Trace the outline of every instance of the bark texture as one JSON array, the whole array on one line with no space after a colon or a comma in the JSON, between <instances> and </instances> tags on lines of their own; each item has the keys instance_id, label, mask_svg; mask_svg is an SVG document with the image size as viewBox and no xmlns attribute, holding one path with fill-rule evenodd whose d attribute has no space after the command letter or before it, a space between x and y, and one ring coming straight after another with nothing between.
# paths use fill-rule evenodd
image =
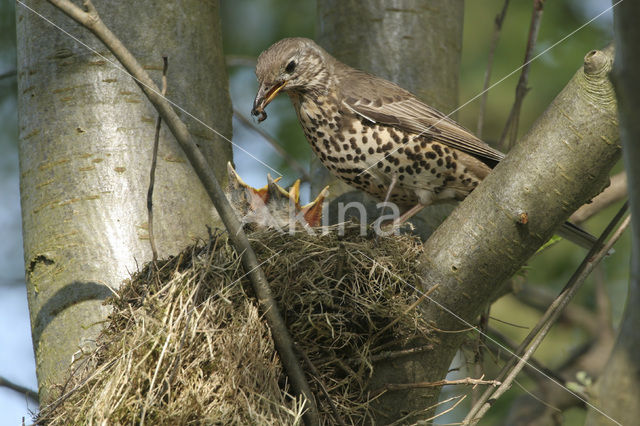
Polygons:
<instances>
[{"instance_id":1,"label":"bark texture","mask_svg":"<svg viewBox=\"0 0 640 426\"><path fill-rule=\"evenodd\" d=\"M98 40L44 1L31 1L29 6L93 48L109 61L74 41L24 7L17 6L21 195L26 277L41 402L46 403L54 396L49 386L60 381L75 352L92 341L107 313L101 301L139 266L151 258L147 230L146 195L156 112L132 80ZM223 59L217 2L190 1L158 3L146 1L132 3L95 1L103 19L159 81L162 67L162 54L169 57L169 98L227 137L231 136L231 108ZM206 235L206 224L215 225L218 219L209 199L182 152L168 132L162 131L154 197L154 209L156 242L161 256L175 253L198 236ZM221 181L226 179L226 163L231 157L231 145L192 119L184 117L202 150Z\"/></svg>"},{"instance_id":2,"label":"bark texture","mask_svg":"<svg viewBox=\"0 0 640 426\"><path fill-rule=\"evenodd\" d=\"M614 25L616 52L613 79L619 104L620 131L623 149L623 156L628 179L628 190L632 222L632 251L630 279L625 311L619 329L616 344L605 368L597 383L592 402L602 410L622 424L636 424L640 416L640 407L638 403L640 392L640 335L638 331L640 323L640 173L638 166L640 159L640 122L638 118L640 111L640 83L637 72L639 63L637 49L640 42L640 29L637 25L637 17L640 12L640 5L636 2L622 2L614 8ZM587 419L586 425L600 425L611 424L609 420L591 409Z\"/></svg>"},{"instance_id":3,"label":"bark texture","mask_svg":"<svg viewBox=\"0 0 640 426\"><path fill-rule=\"evenodd\" d=\"M608 173L619 157L617 117L615 98L608 76L612 66L613 50L591 51L585 57L584 65L510 153L469 197L462 202L426 242L422 265L423 271L422 287L425 291L435 284L439 285L434 300L424 304L427 313L437 327L444 330L460 330L468 328L497 291L552 234L572 212L598 193L608 180ZM441 345L428 361L430 380L443 377L464 335L460 333L442 333ZM527 214L528 222L522 223L521 216Z\"/></svg>"}]
</instances>

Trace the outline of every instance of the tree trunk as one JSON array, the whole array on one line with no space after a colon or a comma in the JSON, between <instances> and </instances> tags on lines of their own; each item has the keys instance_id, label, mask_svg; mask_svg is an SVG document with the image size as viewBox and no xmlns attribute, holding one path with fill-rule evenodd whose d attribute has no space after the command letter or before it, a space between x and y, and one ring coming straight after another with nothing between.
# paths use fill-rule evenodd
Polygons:
<instances>
[{"instance_id":1,"label":"tree trunk","mask_svg":"<svg viewBox=\"0 0 640 426\"><path fill-rule=\"evenodd\" d=\"M73 356L94 339L107 313L101 302L140 265L150 259L146 202L156 112L133 81L100 42L46 2L34 1L29 6L93 48L93 53L24 7L17 7L21 197L26 277L41 402L46 403L56 396L51 386L60 382ZM168 98L226 136L231 136L231 108L223 57L217 2L184 1L180 3L141 1L135 3L94 1L104 21L159 82L163 55L169 56ZM206 235L206 225L219 223L213 206L171 134L162 130L154 196L154 234L161 257L173 254L197 237ZM193 120L185 118L220 181L226 180L225 162L231 158L231 145Z\"/></svg>"},{"instance_id":2,"label":"tree trunk","mask_svg":"<svg viewBox=\"0 0 640 426\"><path fill-rule=\"evenodd\" d=\"M640 323L640 173L638 166L640 159L640 122L638 118L640 111L640 82L637 75L638 61L637 47L640 42L640 29L637 25L637 17L640 12L640 5L636 2L623 2L614 8L614 26L616 50L613 79L619 104L620 131L623 149L623 156L628 179L628 190L632 223L632 252L630 278L626 306L619 329L617 340L609 360L596 385L593 403L621 424L637 424L640 414L640 335L638 331ZM612 424L609 420L593 410L589 411L586 425Z\"/></svg>"},{"instance_id":3,"label":"tree trunk","mask_svg":"<svg viewBox=\"0 0 640 426\"><path fill-rule=\"evenodd\" d=\"M338 59L351 66L390 80L413 93L423 101L446 113L450 113L457 105L459 72L461 55L464 2L459 0L398 0L394 1L376 0L363 2L352 0L326 0L318 2L318 42ZM376 400L379 423L385 424L398 419L410 412L417 411L422 414L405 419L414 421L429 415L423 411L429 404L424 401L437 399L437 392L420 390L388 392ZM372 389L387 383L405 383L427 380L425 358L423 354L377 364L372 382ZM314 158L312 165L313 184L312 195L316 193L325 185L330 184L331 196L341 195L331 204L330 218L337 218L336 202L361 201L367 206L368 218L375 216L375 202L361 192L354 190L330 175L318 160ZM420 223L422 234L429 234L451 209L449 205L428 208L428 222Z\"/></svg>"}]
</instances>

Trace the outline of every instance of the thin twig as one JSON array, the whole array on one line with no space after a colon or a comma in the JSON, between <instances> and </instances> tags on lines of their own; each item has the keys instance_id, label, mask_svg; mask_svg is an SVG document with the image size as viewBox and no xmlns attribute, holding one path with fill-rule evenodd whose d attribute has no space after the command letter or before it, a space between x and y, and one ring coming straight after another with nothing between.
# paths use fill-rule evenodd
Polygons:
<instances>
[{"instance_id":1,"label":"thin twig","mask_svg":"<svg viewBox=\"0 0 640 426\"><path fill-rule=\"evenodd\" d=\"M315 366L304 351L296 344L296 349L302 358L316 381L329 404L332 411L335 419L338 424L342 426L346 426L346 424L340 415L338 410L333 401L330 395L321 379L321 376Z\"/></svg>"},{"instance_id":2,"label":"thin twig","mask_svg":"<svg viewBox=\"0 0 640 426\"><path fill-rule=\"evenodd\" d=\"M533 0L533 8L528 38L525 53L524 64L516 88L515 100L500 138L499 145L507 153L516 141L520 114L523 100L529 89L527 86L531 60L538 35L540 27L544 4L544 0Z\"/></svg>"},{"instance_id":3,"label":"thin twig","mask_svg":"<svg viewBox=\"0 0 640 426\"><path fill-rule=\"evenodd\" d=\"M232 67L242 67L255 68L257 60L255 57L246 55L237 55L229 54L225 56L225 61L227 66Z\"/></svg>"},{"instance_id":4,"label":"thin twig","mask_svg":"<svg viewBox=\"0 0 640 426\"><path fill-rule=\"evenodd\" d=\"M463 378L465 379L449 380L442 380L431 382L401 383L389 383L382 386L379 390L372 392L375 395L387 391L392 391L412 389L423 388L431 388L452 385L471 385L469 386L486 385L496 387L500 386L501 382L494 380L489 380L469 378Z\"/></svg>"},{"instance_id":5,"label":"thin twig","mask_svg":"<svg viewBox=\"0 0 640 426\"><path fill-rule=\"evenodd\" d=\"M484 122L484 116L486 108L486 104L488 95L488 90L495 52L499 40L503 22L505 18L509 3L509 0L505 0L501 12L497 14L494 20L494 30L491 41L487 62L487 66L485 73L482 95L480 99L479 110L476 134L478 138L482 138L482 134Z\"/></svg>"},{"instance_id":6,"label":"thin twig","mask_svg":"<svg viewBox=\"0 0 640 426\"><path fill-rule=\"evenodd\" d=\"M625 199L627 196L627 177L626 172L623 171L615 175L610 178L610 185L599 194L589 203L582 206L570 216L570 221L577 224L581 223L610 206Z\"/></svg>"},{"instance_id":7,"label":"thin twig","mask_svg":"<svg viewBox=\"0 0 640 426\"><path fill-rule=\"evenodd\" d=\"M631 217L627 217L604 245L604 241L612 232L617 224L626 212L629 203L625 204L611 221L594 246L585 257L583 261L556 299L549 307L535 327L523 341L515 352L513 358L505 365L496 379L502 381L502 385L496 389L488 389L471 409L465 418L462 424L475 424L479 421L492 405L489 400L494 401L508 389L516 376L526 364L570 300L597 264L606 256L613 245L619 238L627 227ZM575 395L573 391L567 390L571 393Z\"/></svg>"},{"instance_id":8,"label":"thin twig","mask_svg":"<svg viewBox=\"0 0 640 426\"><path fill-rule=\"evenodd\" d=\"M453 410L463 401L464 401L467 395L458 395L449 398L443 401L439 401L431 406L424 409L415 410L408 413L404 416L389 424L388 426L395 426L407 424L407 419L422 413L435 411L436 408L449 402L453 400L457 400L452 406L427 419L421 419L421 424L428 424L425 422L428 422L444 415ZM445 426L448 424L441 424L441 426Z\"/></svg>"},{"instance_id":9,"label":"thin twig","mask_svg":"<svg viewBox=\"0 0 640 426\"><path fill-rule=\"evenodd\" d=\"M515 353L518 345L505 335L496 329L489 326L488 332L494 338L487 340L487 347L491 349L488 353L494 355L499 359L508 361L512 357L511 353ZM540 376L539 371L541 371L547 376L552 377L555 381L564 382L564 379L555 371L550 369L544 365L535 357L531 357L528 363L524 368L524 371L534 380L539 380ZM503 350L505 346L509 351L508 353ZM499 340L500 342L500 346L494 341ZM498 359L493 359L496 364L498 364Z\"/></svg>"},{"instance_id":10,"label":"thin twig","mask_svg":"<svg viewBox=\"0 0 640 426\"><path fill-rule=\"evenodd\" d=\"M488 305L480 317L480 319L478 327L480 331L476 341L476 345L474 353L474 373L476 377L480 377L484 376L484 349L486 346L486 338L488 327L488 323L490 316L491 305ZM474 387L472 391L472 404L480 398L480 392L479 388Z\"/></svg>"},{"instance_id":11,"label":"thin twig","mask_svg":"<svg viewBox=\"0 0 640 426\"><path fill-rule=\"evenodd\" d=\"M1 80L5 78L14 77L17 75L17 71L14 69L15 70L10 70L3 73L0 73L0 80Z\"/></svg>"},{"instance_id":12,"label":"thin twig","mask_svg":"<svg viewBox=\"0 0 640 426\"><path fill-rule=\"evenodd\" d=\"M152 200L155 181L155 172L157 164L157 158L162 117L158 115L156 123L150 175L150 181L147 196L148 224L148 231L152 254L152 260L155 270L158 257L157 248L155 242L153 223L153 205ZM162 96L166 96L167 86L167 78L168 58L163 56L162 88L161 92Z\"/></svg>"},{"instance_id":13,"label":"thin twig","mask_svg":"<svg viewBox=\"0 0 640 426\"><path fill-rule=\"evenodd\" d=\"M428 422L444 415L454 410L459 404L463 402L467 395L463 395L463 396L458 398L460 399L450 407L443 411L431 417L424 420L424 422ZM440 425L443 426L447 426L445 425ZM456 425L459 423L455 423Z\"/></svg>"},{"instance_id":14,"label":"thin twig","mask_svg":"<svg viewBox=\"0 0 640 426\"><path fill-rule=\"evenodd\" d=\"M403 312L399 315L391 322L384 327L376 333L372 339L373 340L377 339L381 335L390 328L402 320L405 315L413 310L419 305L435 291L439 286L439 284L436 284L430 288L429 288L427 292L423 294Z\"/></svg>"},{"instance_id":15,"label":"thin twig","mask_svg":"<svg viewBox=\"0 0 640 426\"><path fill-rule=\"evenodd\" d=\"M39 401L38 393L33 390L15 383L5 378L0 376L0 387L4 387L12 390L20 394L24 395L36 403L40 402Z\"/></svg>"},{"instance_id":16,"label":"thin twig","mask_svg":"<svg viewBox=\"0 0 640 426\"><path fill-rule=\"evenodd\" d=\"M274 138L241 113L238 109L234 108L233 111L235 117L245 126L258 134L269 143L291 168L295 170L301 177L301 181L306 182L311 182L311 177L306 169L277 142L275 138Z\"/></svg>"},{"instance_id":17,"label":"thin twig","mask_svg":"<svg viewBox=\"0 0 640 426\"><path fill-rule=\"evenodd\" d=\"M434 344L428 344L415 347L411 348L392 351L385 351L371 356L370 359L371 362L375 362L385 360L385 361L419 353L429 351L434 349Z\"/></svg>"},{"instance_id":18,"label":"thin twig","mask_svg":"<svg viewBox=\"0 0 640 426\"><path fill-rule=\"evenodd\" d=\"M598 333L599 335L606 334L613 334L613 328L611 311L612 307L611 300L606 290L607 282L606 284L605 270L603 265L599 265L594 274L595 285L596 315L597 323L599 324Z\"/></svg>"},{"instance_id":19,"label":"thin twig","mask_svg":"<svg viewBox=\"0 0 640 426\"><path fill-rule=\"evenodd\" d=\"M516 328L529 330L530 327L523 325L518 324L498 318L499 317L490 316L489 319L494 320L492 321L498 322L511 327Z\"/></svg>"},{"instance_id":20,"label":"thin twig","mask_svg":"<svg viewBox=\"0 0 640 426\"><path fill-rule=\"evenodd\" d=\"M52 4L96 35L114 55L133 78L159 113L185 153L213 203L221 219L228 231L230 239L238 253L242 256L243 267L247 272L261 309L270 328L274 342L285 370L292 384L293 390L305 398L305 422L314 425L320 423L314 397L294 351L293 343L270 289L264 273L258 263L257 258L236 216L216 178L212 169L195 143L185 124L181 121L166 98L162 96L156 85L136 59L102 21L91 1L85 0L86 12L68 0L47 0Z\"/></svg>"},{"instance_id":21,"label":"thin twig","mask_svg":"<svg viewBox=\"0 0 640 426\"><path fill-rule=\"evenodd\" d=\"M556 297L553 293L545 288L529 285L524 285L519 291L514 294L517 299L524 304L540 311L545 311ZM597 335L601 325L599 323L596 316L593 312L583 307L570 305L563 312L561 318L573 324L583 328L593 336Z\"/></svg>"}]
</instances>

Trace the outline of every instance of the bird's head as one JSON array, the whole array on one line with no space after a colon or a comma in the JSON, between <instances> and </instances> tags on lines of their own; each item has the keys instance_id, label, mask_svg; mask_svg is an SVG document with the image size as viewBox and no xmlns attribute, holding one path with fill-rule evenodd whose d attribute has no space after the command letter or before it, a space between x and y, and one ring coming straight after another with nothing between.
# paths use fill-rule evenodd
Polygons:
<instances>
[{"instance_id":1,"label":"bird's head","mask_svg":"<svg viewBox=\"0 0 640 426\"><path fill-rule=\"evenodd\" d=\"M280 92L295 92L304 93L314 91L323 91L329 83L329 76L327 65L331 57L312 40L304 38L286 38L275 43L260 55L257 62L256 71L259 88L253 106L252 115L259 116L259 121L265 120L266 116L264 109Z\"/></svg>"}]
</instances>

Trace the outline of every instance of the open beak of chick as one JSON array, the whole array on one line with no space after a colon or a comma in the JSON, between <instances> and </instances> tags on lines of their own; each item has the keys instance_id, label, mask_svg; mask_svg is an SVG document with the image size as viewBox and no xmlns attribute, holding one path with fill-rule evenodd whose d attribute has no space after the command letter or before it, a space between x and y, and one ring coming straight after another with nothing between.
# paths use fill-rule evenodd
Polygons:
<instances>
[{"instance_id":1,"label":"open beak of chick","mask_svg":"<svg viewBox=\"0 0 640 426\"><path fill-rule=\"evenodd\" d=\"M258 121L260 122L264 121L268 117L264 109L278 94L286 85L287 81L283 81L275 84L269 85L263 83L261 84L253 104L253 107L251 111L251 115L258 116Z\"/></svg>"}]
</instances>

